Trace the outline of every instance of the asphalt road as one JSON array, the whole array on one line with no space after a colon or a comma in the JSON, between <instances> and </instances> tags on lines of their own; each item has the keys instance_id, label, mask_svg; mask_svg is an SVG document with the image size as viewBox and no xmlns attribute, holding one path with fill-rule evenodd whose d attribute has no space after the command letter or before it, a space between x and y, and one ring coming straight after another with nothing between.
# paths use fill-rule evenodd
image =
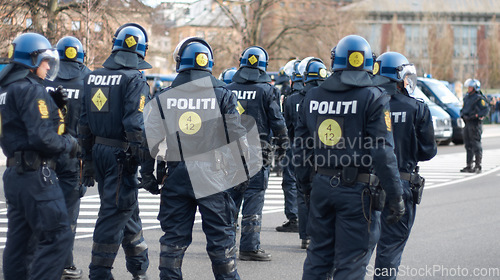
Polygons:
<instances>
[{"instance_id":1,"label":"asphalt road","mask_svg":"<svg viewBox=\"0 0 500 280\"><path fill-rule=\"evenodd\" d=\"M429 162L422 164L422 172L432 184L425 190L422 204L417 207L417 218L403 257L399 279L500 279L500 243L498 239L500 228L499 202L500 198L500 187L498 182L500 178L500 126L487 125L483 136L484 160L485 170L482 174L465 177L457 171L465 165L464 145L439 146L437 156ZM303 262L306 255L305 250L300 249L300 241L296 233L277 233L274 228L286 220L281 207L267 210L264 215L261 237L262 248L274 255L272 262L246 262L238 261L238 270L242 279L301 279ZM186 252L183 264L184 279L213 279L210 262L205 250L206 242L200 223L196 223L193 232L193 242ZM158 279L159 240L163 232L156 226L148 226L144 234L149 247L150 265L148 273L151 279ZM83 269L87 278L92 244L91 234L79 236L75 244L75 259L77 266ZM115 279L131 279L131 275L126 272L123 251L120 251L115 263L113 271ZM367 279L371 279L370 274L373 263L373 258L367 270ZM86 196L95 195L96 189L91 189ZM5 204L0 204L0 213L5 210ZM0 197L3 200L3 187Z\"/></svg>"}]
</instances>

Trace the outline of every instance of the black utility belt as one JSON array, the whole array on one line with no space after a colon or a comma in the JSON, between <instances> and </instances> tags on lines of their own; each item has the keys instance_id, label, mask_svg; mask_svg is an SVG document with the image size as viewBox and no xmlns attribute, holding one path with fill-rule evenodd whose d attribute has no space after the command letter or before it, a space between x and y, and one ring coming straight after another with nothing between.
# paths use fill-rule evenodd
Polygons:
<instances>
[{"instance_id":1,"label":"black utility belt","mask_svg":"<svg viewBox=\"0 0 500 280\"><path fill-rule=\"evenodd\" d=\"M351 185L357 182L361 183L365 183L369 185L374 185L374 186L379 184L379 180L377 176L373 174L367 173L358 173L358 168L354 167L345 167L341 169L319 167L316 171L317 173L322 175L336 177L340 178L343 184Z\"/></svg>"},{"instance_id":2,"label":"black utility belt","mask_svg":"<svg viewBox=\"0 0 500 280\"><path fill-rule=\"evenodd\" d=\"M56 165L56 160L42 158L38 152L32 151L18 151L14 153L14 157L7 158L7 167L16 167L16 171L19 173L38 170L40 167L45 166L55 171Z\"/></svg>"},{"instance_id":3,"label":"black utility belt","mask_svg":"<svg viewBox=\"0 0 500 280\"><path fill-rule=\"evenodd\" d=\"M95 144L100 144L113 147L120 148L124 150L127 150L129 146L128 142L121 141L121 140L96 136L95 139Z\"/></svg>"}]
</instances>

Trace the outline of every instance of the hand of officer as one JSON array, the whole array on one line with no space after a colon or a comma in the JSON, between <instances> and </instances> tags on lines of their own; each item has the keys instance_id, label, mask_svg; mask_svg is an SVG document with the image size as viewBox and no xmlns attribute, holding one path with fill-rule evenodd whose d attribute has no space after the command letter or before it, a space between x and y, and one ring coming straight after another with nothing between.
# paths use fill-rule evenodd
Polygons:
<instances>
[{"instance_id":1,"label":"hand of officer","mask_svg":"<svg viewBox=\"0 0 500 280\"><path fill-rule=\"evenodd\" d=\"M93 162L89 160L87 160L83 162L82 179L82 185L83 185L87 187L93 187L95 183L94 175L94 171Z\"/></svg>"},{"instance_id":2,"label":"hand of officer","mask_svg":"<svg viewBox=\"0 0 500 280\"><path fill-rule=\"evenodd\" d=\"M81 154L81 147L78 142L78 140L74 137L68 134L66 134L62 136L69 140L69 144L66 149L66 152L68 152L70 158L74 158Z\"/></svg>"},{"instance_id":3,"label":"hand of officer","mask_svg":"<svg viewBox=\"0 0 500 280\"><path fill-rule=\"evenodd\" d=\"M386 221L387 221L388 224L392 224L398 222L404 214L405 212L405 208L404 201L402 197L403 196L397 196L388 201L388 205L390 213L387 217Z\"/></svg>"},{"instance_id":4,"label":"hand of officer","mask_svg":"<svg viewBox=\"0 0 500 280\"><path fill-rule=\"evenodd\" d=\"M164 161L159 161L157 162L156 175L157 183L161 186L164 182L167 176L167 171L166 162Z\"/></svg>"},{"instance_id":5,"label":"hand of officer","mask_svg":"<svg viewBox=\"0 0 500 280\"><path fill-rule=\"evenodd\" d=\"M50 90L49 93L55 102L57 106L59 109L63 109L66 104L68 103L68 98L67 91L62 87L64 86L60 85L54 90Z\"/></svg>"},{"instance_id":6,"label":"hand of officer","mask_svg":"<svg viewBox=\"0 0 500 280\"><path fill-rule=\"evenodd\" d=\"M158 185L157 180L153 174L142 174L142 179L140 183L138 184L138 188L142 188L150 192L151 194L156 195L160 193L160 191Z\"/></svg>"},{"instance_id":7,"label":"hand of officer","mask_svg":"<svg viewBox=\"0 0 500 280\"><path fill-rule=\"evenodd\" d=\"M140 164L144 162L149 159L151 159L151 155L149 154L149 150L144 148L137 144L132 144L131 142L130 146L130 150L131 154L138 162Z\"/></svg>"},{"instance_id":8,"label":"hand of officer","mask_svg":"<svg viewBox=\"0 0 500 280\"><path fill-rule=\"evenodd\" d=\"M283 136L277 137L276 144L277 159L280 164L282 160L286 155L286 151L289 147L289 138L288 138L285 133Z\"/></svg>"}]
</instances>

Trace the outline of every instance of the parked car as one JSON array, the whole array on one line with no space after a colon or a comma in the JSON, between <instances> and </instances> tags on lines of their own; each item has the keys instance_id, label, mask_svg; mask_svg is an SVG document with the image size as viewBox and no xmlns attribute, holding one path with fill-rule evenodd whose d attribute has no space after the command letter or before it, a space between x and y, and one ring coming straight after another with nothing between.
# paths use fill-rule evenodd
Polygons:
<instances>
[{"instance_id":1,"label":"parked car","mask_svg":"<svg viewBox=\"0 0 500 280\"><path fill-rule=\"evenodd\" d=\"M411 96L422 101L427 104L432 117L433 124L435 141L440 145L448 145L452 140L452 135L453 131L451 118L449 114L439 106L433 102L417 87Z\"/></svg>"},{"instance_id":2,"label":"parked car","mask_svg":"<svg viewBox=\"0 0 500 280\"><path fill-rule=\"evenodd\" d=\"M417 85L421 90L430 100L438 105L448 113L451 118L453 130L452 138L452 142L456 144L463 144L463 129L465 124L460 115L460 111L463 105L461 101L440 81L435 79L428 78L424 78L418 77Z\"/></svg>"}]
</instances>

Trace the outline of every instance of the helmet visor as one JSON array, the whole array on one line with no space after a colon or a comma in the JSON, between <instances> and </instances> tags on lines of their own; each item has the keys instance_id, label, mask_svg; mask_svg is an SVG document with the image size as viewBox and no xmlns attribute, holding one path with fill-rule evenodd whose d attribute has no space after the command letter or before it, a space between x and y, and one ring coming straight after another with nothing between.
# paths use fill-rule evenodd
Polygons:
<instances>
[{"instance_id":1,"label":"helmet visor","mask_svg":"<svg viewBox=\"0 0 500 280\"><path fill-rule=\"evenodd\" d=\"M306 69L307 65L311 59L315 58L313 57L308 57L304 59L299 63L298 68L297 66L300 75L304 76L304 73Z\"/></svg>"},{"instance_id":2,"label":"helmet visor","mask_svg":"<svg viewBox=\"0 0 500 280\"><path fill-rule=\"evenodd\" d=\"M36 64L34 64L40 67L42 63L48 63L49 70L48 68L45 78L46 80L53 81L57 76L59 68L59 55L57 50L55 49L47 49L38 54L36 58Z\"/></svg>"},{"instance_id":3,"label":"helmet visor","mask_svg":"<svg viewBox=\"0 0 500 280\"><path fill-rule=\"evenodd\" d=\"M292 77L292 76L295 71L294 66L297 60L290 60L290 61L286 63L283 70L287 76Z\"/></svg>"},{"instance_id":4,"label":"helmet visor","mask_svg":"<svg viewBox=\"0 0 500 280\"><path fill-rule=\"evenodd\" d=\"M401 79L403 80L405 89L407 90L409 94L412 94L417 84L417 78L416 69L414 65L412 64L405 64L401 66L400 66L398 70L399 70L398 74Z\"/></svg>"}]
</instances>

